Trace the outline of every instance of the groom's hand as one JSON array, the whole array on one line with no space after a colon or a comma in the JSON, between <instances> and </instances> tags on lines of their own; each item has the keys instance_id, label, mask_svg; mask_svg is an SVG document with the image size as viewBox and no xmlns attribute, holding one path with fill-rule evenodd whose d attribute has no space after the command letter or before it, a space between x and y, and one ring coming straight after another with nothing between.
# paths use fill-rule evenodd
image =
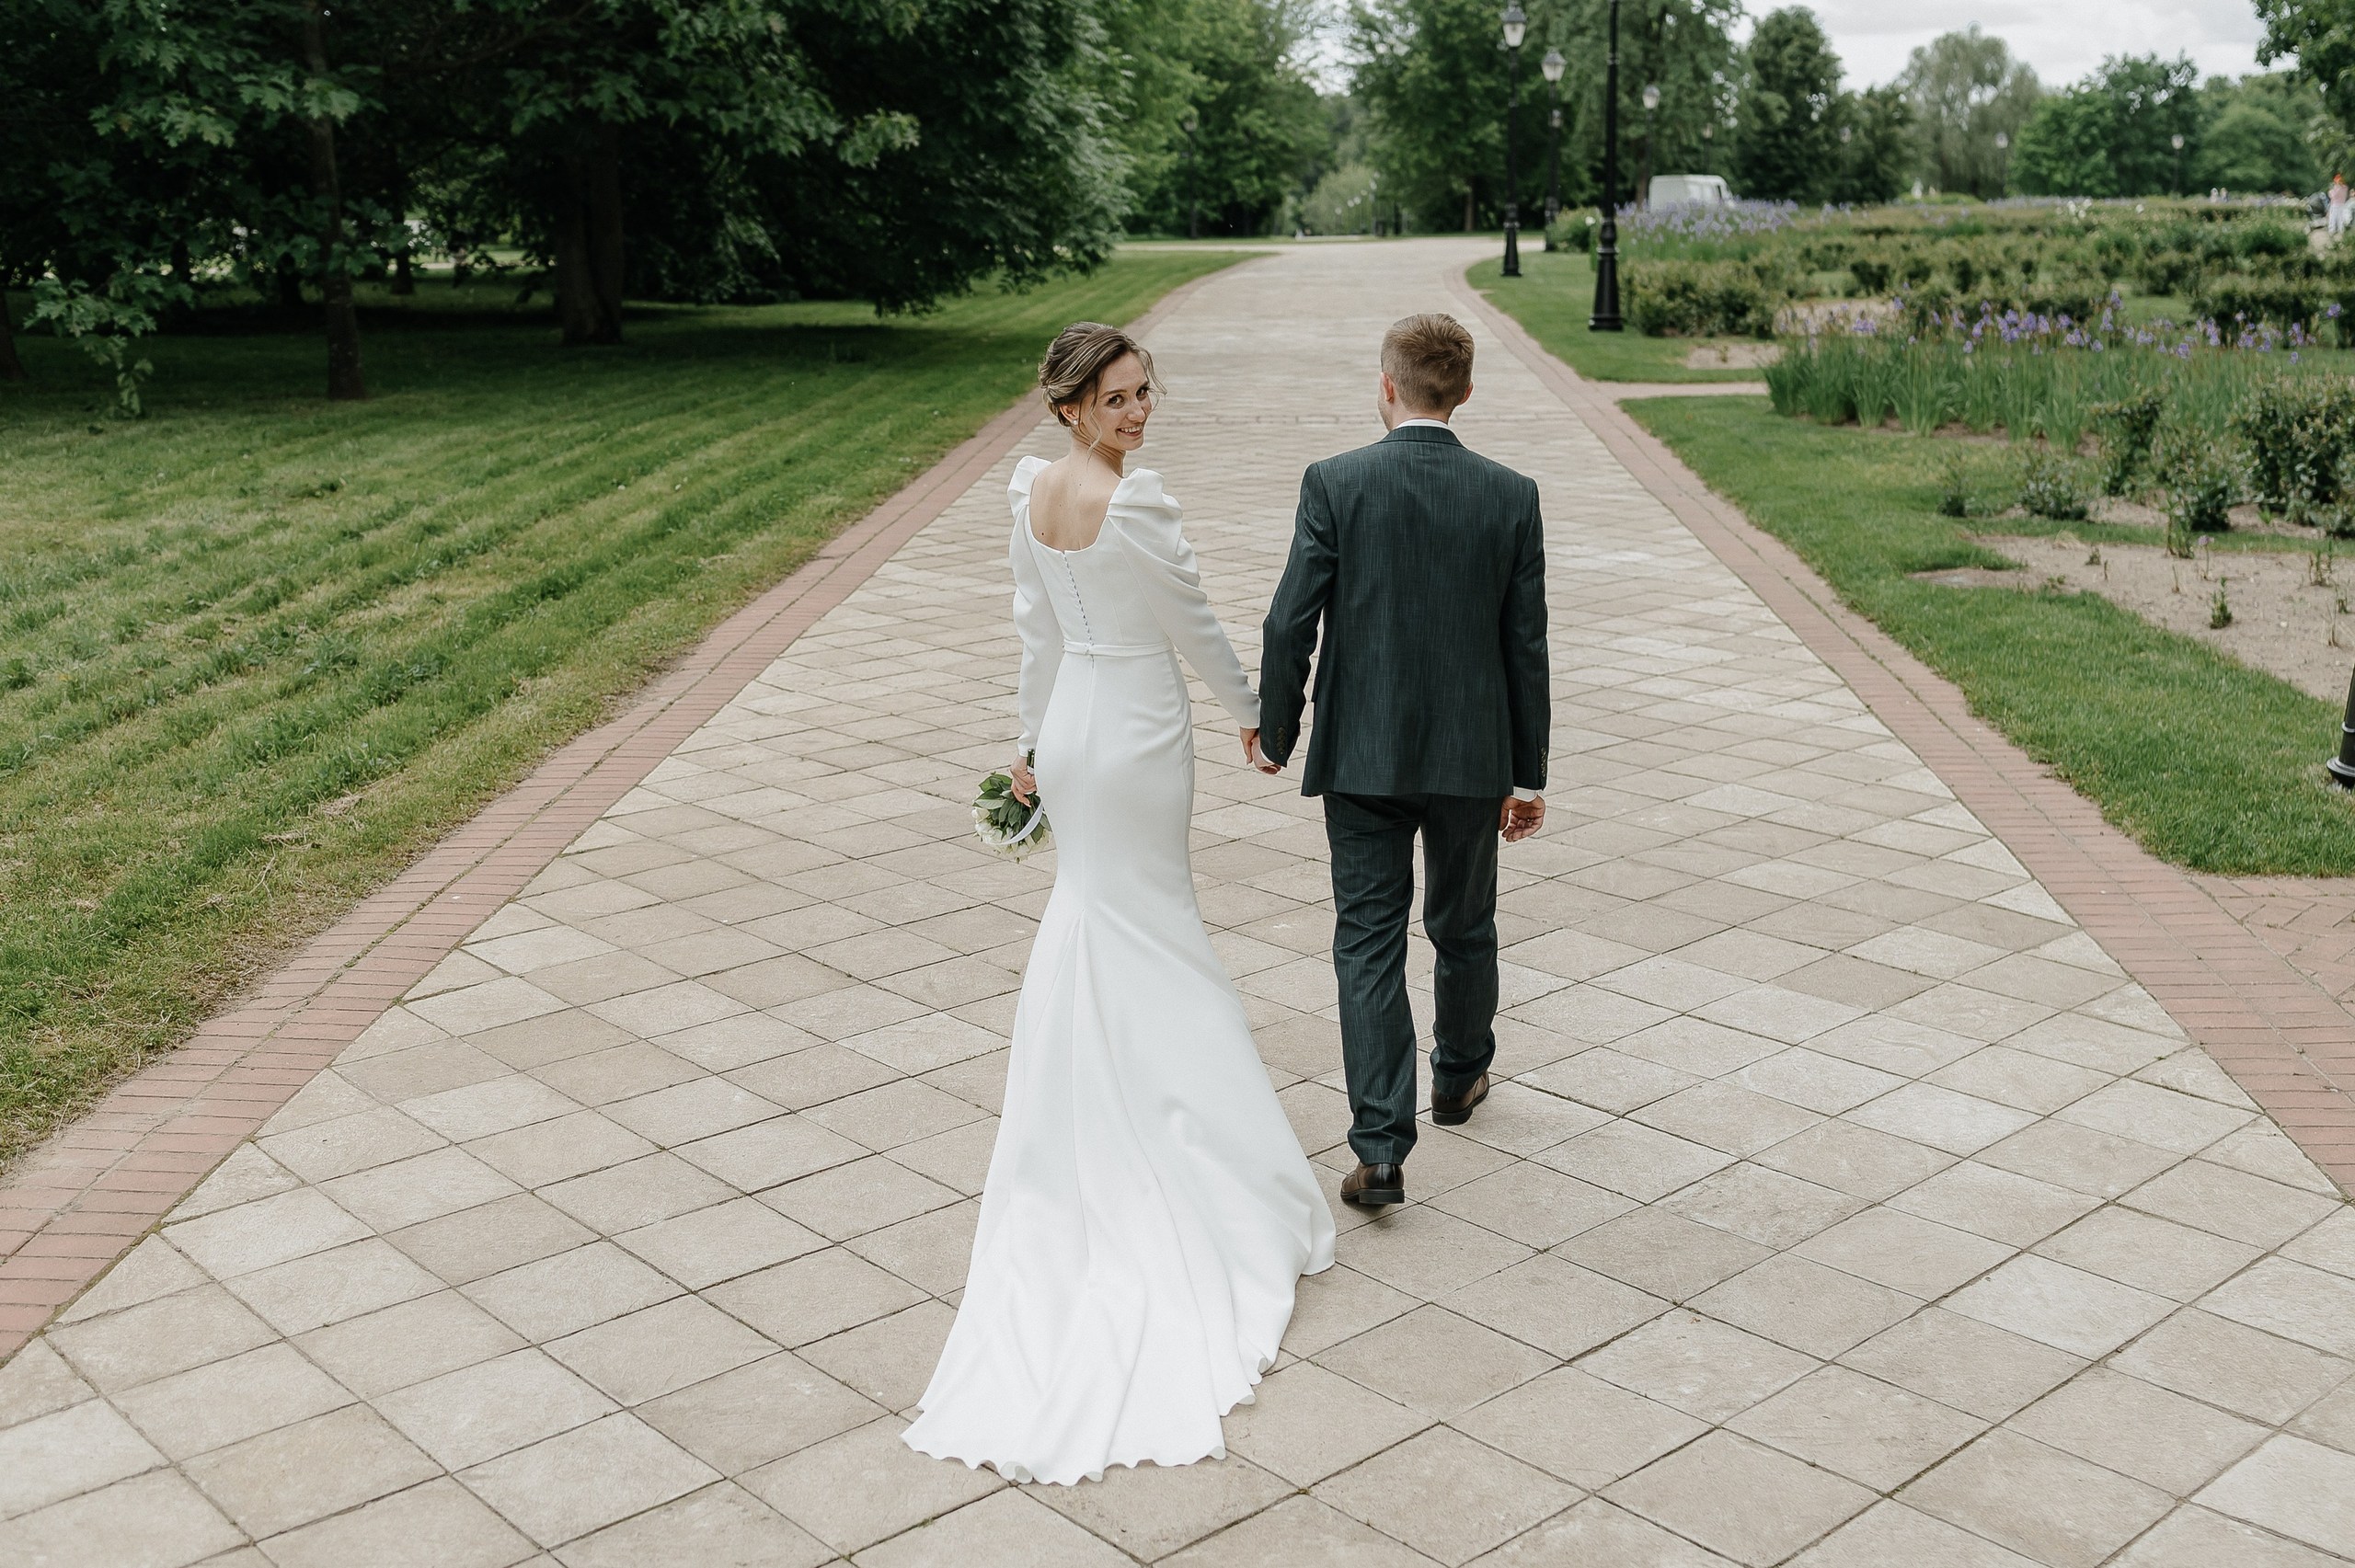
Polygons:
<instances>
[{"instance_id":1,"label":"groom's hand","mask_svg":"<svg viewBox=\"0 0 2355 1568\"><path fill-rule=\"evenodd\" d=\"M1525 800L1509 796L1500 805L1499 830L1507 842L1516 842L1532 836L1542 827L1546 807L1542 797L1534 797Z\"/></svg>"},{"instance_id":2,"label":"groom's hand","mask_svg":"<svg viewBox=\"0 0 2355 1568\"><path fill-rule=\"evenodd\" d=\"M1258 743L1260 731L1258 727L1243 727L1240 731L1246 763L1263 773L1272 775L1280 773L1281 766L1268 761L1259 750Z\"/></svg>"}]
</instances>

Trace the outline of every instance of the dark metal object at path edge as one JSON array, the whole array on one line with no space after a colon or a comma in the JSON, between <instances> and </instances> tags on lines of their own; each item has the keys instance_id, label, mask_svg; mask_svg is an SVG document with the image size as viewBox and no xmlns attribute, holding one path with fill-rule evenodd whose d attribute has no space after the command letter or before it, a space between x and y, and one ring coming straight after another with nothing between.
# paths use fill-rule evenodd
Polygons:
<instances>
[{"instance_id":1,"label":"dark metal object at path edge","mask_svg":"<svg viewBox=\"0 0 2355 1568\"><path fill-rule=\"evenodd\" d=\"M1600 228L1595 249L1595 297L1589 330L1616 332L1624 330L1618 289L1615 214L1618 199L1618 131L1619 0L1610 0L1605 100L1603 183Z\"/></svg>"},{"instance_id":2,"label":"dark metal object at path edge","mask_svg":"<svg viewBox=\"0 0 2355 1568\"><path fill-rule=\"evenodd\" d=\"M2341 741L2338 755L2327 761L2326 766L2333 780L2344 788L2355 789L2355 676L2351 676L2349 697L2342 723Z\"/></svg>"},{"instance_id":3,"label":"dark metal object at path edge","mask_svg":"<svg viewBox=\"0 0 2355 1568\"><path fill-rule=\"evenodd\" d=\"M1518 0L1511 0L1502 15L1503 38L1509 53L1509 94L1505 130L1505 154L1504 254L1500 275L1511 279L1521 276L1518 245L1519 223L1517 168L1515 155L1514 120L1518 110L1518 65L1528 20Z\"/></svg>"}]
</instances>

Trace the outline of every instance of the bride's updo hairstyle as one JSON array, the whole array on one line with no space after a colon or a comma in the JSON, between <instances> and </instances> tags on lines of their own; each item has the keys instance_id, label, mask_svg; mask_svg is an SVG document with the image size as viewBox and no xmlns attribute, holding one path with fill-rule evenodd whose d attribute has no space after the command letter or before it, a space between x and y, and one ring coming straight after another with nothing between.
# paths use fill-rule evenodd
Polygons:
<instances>
[{"instance_id":1,"label":"bride's updo hairstyle","mask_svg":"<svg viewBox=\"0 0 2355 1568\"><path fill-rule=\"evenodd\" d=\"M1047 405L1060 423L1068 429L1077 426L1073 406L1085 404L1094 394L1106 369L1125 355L1134 354L1144 371L1147 387L1160 391L1150 353L1121 328L1098 323L1080 322L1069 326L1055 337L1040 366L1039 383Z\"/></svg>"}]
</instances>

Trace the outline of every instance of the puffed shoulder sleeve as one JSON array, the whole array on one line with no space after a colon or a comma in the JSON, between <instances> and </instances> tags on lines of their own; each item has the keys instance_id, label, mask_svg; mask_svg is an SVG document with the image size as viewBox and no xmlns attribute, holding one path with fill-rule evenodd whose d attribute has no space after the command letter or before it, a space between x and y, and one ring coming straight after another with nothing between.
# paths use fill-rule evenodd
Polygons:
<instances>
[{"instance_id":1,"label":"puffed shoulder sleeve","mask_svg":"<svg viewBox=\"0 0 2355 1568\"><path fill-rule=\"evenodd\" d=\"M1027 757L1035 748L1063 655L1063 637L1031 544L1027 517L1029 478L1035 472L1028 459L1017 472L1013 491L1015 519L1009 548L1009 562L1014 580L1013 616L1022 644L1017 705L1019 726L1018 750Z\"/></svg>"},{"instance_id":2,"label":"puffed shoulder sleeve","mask_svg":"<svg viewBox=\"0 0 2355 1568\"><path fill-rule=\"evenodd\" d=\"M1260 704L1201 586L1197 556L1182 531L1180 508L1163 489L1157 474L1141 470L1125 480L1108 512L1108 522L1117 525L1125 553L1158 624L1239 727L1258 727Z\"/></svg>"}]
</instances>

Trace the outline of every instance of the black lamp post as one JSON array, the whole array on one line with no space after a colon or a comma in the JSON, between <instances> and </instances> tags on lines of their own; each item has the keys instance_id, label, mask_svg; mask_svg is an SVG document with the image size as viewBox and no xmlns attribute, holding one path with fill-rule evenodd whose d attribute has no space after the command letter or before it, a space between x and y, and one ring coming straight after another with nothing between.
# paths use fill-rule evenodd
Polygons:
<instances>
[{"instance_id":1,"label":"black lamp post","mask_svg":"<svg viewBox=\"0 0 2355 1568\"><path fill-rule=\"evenodd\" d=\"M1646 114L1645 131L1637 179L1633 193L1637 206L1648 210L1648 185L1652 171L1654 138L1657 110L1661 100L1661 88L1656 84L1648 84L1643 89L1641 99Z\"/></svg>"},{"instance_id":2,"label":"black lamp post","mask_svg":"<svg viewBox=\"0 0 2355 1568\"><path fill-rule=\"evenodd\" d=\"M1505 134L1505 170L1506 187L1504 211L1505 247L1501 276L1511 278L1521 277L1518 246L1518 188L1513 121L1518 112L1518 55L1527 29L1527 17L1517 0L1512 0L1502 15L1503 38L1509 52L1509 96Z\"/></svg>"},{"instance_id":3,"label":"black lamp post","mask_svg":"<svg viewBox=\"0 0 2355 1568\"><path fill-rule=\"evenodd\" d=\"M1559 85L1568 63L1559 49L1549 49L1541 63L1541 72L1547 84L1551 101L1549 171L1548 189L1545 211L1545 250L1554 249L1554 231L1560 210L1559 177L1560 144L1563 118L1559 98Z\"/></svg>"},{"instance_id":4,"label":"black lamp post","mask_svg":"<svg viewBox=\"0 0 2355 1568\"><path fill-rule=\"evenodd\" d=\"M1620 308L1617 271L1615 210L1618 199L1617 96L1619 0L1610 0L1605 94L1603 186L1602 195L1602 215L1595 257L1596 281L1593 310L1590 319L1590 331L1624 331Z\"/></svg>"},{"instance_id":5,"label":"black lamp post","mask_svg":"<svg viewBox=\"0 0 2355 1568\"><path fill-rule=\"evenodd\" d=\"M1181 119L1181 128L1186 137L1185 155L1189 212L1188 235L1189 239L1199 238L1198 224L1199 209L1197 182L1195 177L1195 135L1199 123L1197 109L1188 107Z\"/></svg>"}]
</instances>

